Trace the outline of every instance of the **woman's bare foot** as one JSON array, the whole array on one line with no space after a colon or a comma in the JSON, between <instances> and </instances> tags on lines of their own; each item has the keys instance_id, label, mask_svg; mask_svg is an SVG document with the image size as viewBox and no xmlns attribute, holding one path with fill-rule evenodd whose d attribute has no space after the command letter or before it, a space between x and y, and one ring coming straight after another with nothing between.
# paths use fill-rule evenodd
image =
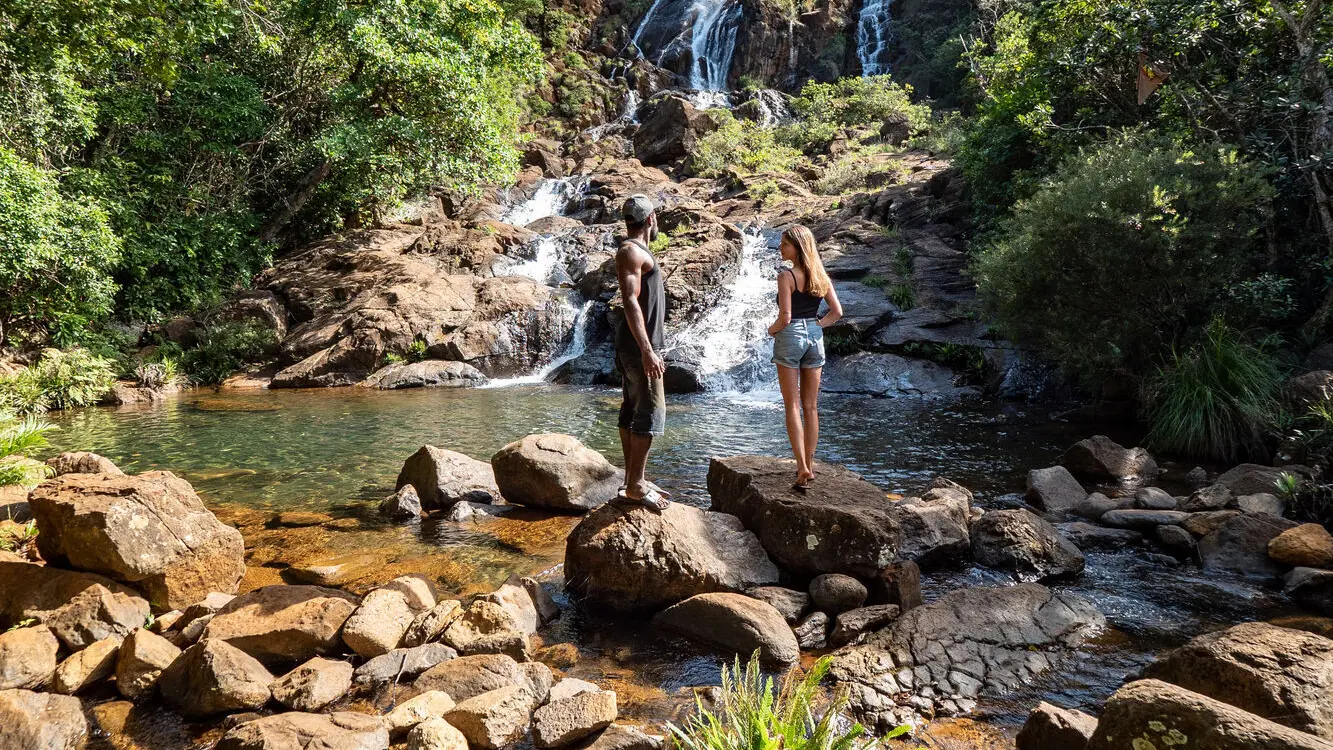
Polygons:
<instances>
[{"instance_id":1,"label":"woman's bare foot","mask_svg":"<svg viewBox=\"0 0 1333 750\"><path fill-rule=\"evenodd\" d=\"M797 473L795 482L792 488L798 491L803 491L808 487L809 481L814 477L813 472L807 469L800 469Z\"/></svg>"}]
</instances>

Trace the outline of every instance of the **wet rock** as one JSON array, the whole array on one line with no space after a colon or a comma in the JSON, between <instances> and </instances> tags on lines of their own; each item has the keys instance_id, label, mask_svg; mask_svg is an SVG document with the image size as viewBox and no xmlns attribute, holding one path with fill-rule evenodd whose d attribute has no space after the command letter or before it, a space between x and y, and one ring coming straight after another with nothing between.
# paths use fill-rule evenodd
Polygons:
<instances>
[{"instance_id":1,"label":"wet rock","mask_svg":"<svg viewBox=\"0 0 1333 750\"><path fill-rule=\"evenodd\" d=\"M470 748L486 750L498 750L519 739L528 729L535 704L534 699L525 686L511 684L461 701L443 717L466 737Z\"/></svg>"},{"instance_id":2,"label":"wet rock","mask_svg":"<svg viewBox=\"0 0 1333 750\"><path fill-rule=\"evenodd\" d=\"M556 619L560 614L560 610L549 591L535 578L525 577L520 579L521 584L527 592L537 611L541 624L548 623Z\"/></svg>"},{"instance_id":3,"label":"wet rock","mask_svg":"<svg viewBox=\"0 0 1333 750\"><path fill-rule=\"evenodd\" d=\"M566 585L570 593L586 602L618 611L655 610L701 593L724 591L739 592L758 586L777 583L779 573L753 534L745 530L738 518L722 513L709 512L674 502L660 514L645 508L624 509L613 506L601 507L583 519L568 537L565 559Z\"/></svg>"},{"instance_id":4,"label":"wet rock","mask_svg":"<svg viewBox=\"0 0 1333 750\"><path fill-rule=\"evenodd\" d=\"M1084 570L1084 555L1074 544L1060 534L1054 526L1024 508L988 512L971 525L972 556L979 563L988 567L1012 572L1024 580L1041 580L1078 575Z\"/></svg>"},{"instance_id":5,"label":"wet rock","mask_svg":"<svg viewBox=\"0 0 1333 750\"><path fill-rule=\"evenodd\" d=\"M277 679L271 686L273 698L286 707L296 711L316 712L339 699L351 689L353 668L349 662L315 657Z\"/></svg>"},{"instance_id":6,"label":"wet rock","mask_svg":"<svg viewBox=\"0 0 1333 750\"><path fill-rule=\"evenodd\" d=\"M1284 592L1305 606L1329 616L1333 616L1333 571L1302 567L1298 567L1289 572L1284 579Z\"/></svg>"},{"instance_id":7,"label":"wet rock","mask_svg":"<svg viewBox=\"0 0 1333 750\"><path fill-rule=\"evenodd\" d=\"M419 493L424 510L445 509L462 502L490 504L499 501L501 496L491 465L459 453L427 445L421 448L406 461L397 479L396 486L400 489L409 484Z\"/></svg>"},{"instance_id":8,"label":"wet rock","mask_svg":"<svg viewBox=\"0 0 1333 750\"><path fill-rule=\"evenodd\" d=\"M548 666L540 662L528 662L520 664L520 669L524 674L527 686L532 694L537 705L542 705L548 701L554 682L554 674Z\"/></svg>"},{"instance_id":9,"label":"wet rock","mask_svg":"<svg viewBox=\"0 0 1333 750\"><path fill-rule=\"evenodd\" d=\"M685 157L695 152L700 138L716 129L717 125L709 114L696 108L684 98L676 96L667 96L641 115L641 123L633 138L635 157L645 165L661 164Z\"/></svg>"},{"instance_id":10,"label":"wet rock","mask_svg":"<svg viewBox=\"0 0 1333 750\"><path fill-rule=\"evenodd\" d=\"M1101 517L1100 523L1117 528L1125 528L1148 532L1161 525L1180 525L1191 515L1181 511L1121 509L1108 512Z\"/></svg>"},{"instance_id":11,"label":"wet rock","mask_svg":"<svg viewBox=\"0 0 1333 750\"><path fill-rule=\"evenodd\" d=\"M341 591L321 587L276 585L264 587L237 597L219 610L204 629L202 638L223 640L260 660L298 662L305 661L315 656L338 653L343 647L339 632L358 604L356 597Z\"/></svg>"},{"instance_id":12,"label":"wet rock","mask_svg":"<svg viewBox=\"0 0 1333 750\"><path fill-rule=\"evenodd\" d=\"M280 572L283 579L292 583L308 584L317 586L336 587L373 574L381 570L386 563L383 555L371 553L349 553L302 560Z\"/></svg>"},{"instance_id":13,"label":"wet rock","mask_svg":"<svg viewBox=\"0 0 1333 750\"><path fill-rule=\"evenodd\" d=\"M811 597L807 593L776 586L763 586L751 589L745 592L747 596L766 602L775 608L784 618L787 622L793 624L799 620L811 606Z\"/></svg>"},{"instance_id":14,"label":"wet rock","mask_svg":"<svg viewBox=\"0 0 1333 750\"><path fill-rule=\"evenodd\" d=\"M1192 556L1196 547L1195 540L1192 534L1182 527L1165 525L1156 527L1153 532L1157 541L1169 551L1178 557L1185 557Z\"/></svg>"},{"instance_id":15,"label":"wet rock","mask_svg":"<svg viewBox=\"0 0 1333 750\"><path fill-rule=\"evenodd\" d=\"M1189 487L1194 490L1200 489L1208 484L1208 472L1200 466L1196 466L1186 473L1186 482Z\"/></svg>"},{"instance_id":16,"label":"wet rock","mask_svg":"<svg viewBox=\"0 0 1333 750\"><path fill-rule=\"evenodd\" d=\"M491 462L502 496L510 503L557 510L581 512L601 506L616 495L623 473L610 464L601 454L585 446L574 436L558 434L531 435L509 444L496 453Z\"/></svg>"},{"instance_id":17,"label":"wet rock","mask_svg":"<svg viewBox=\"0 0 1333 750\"><path fill-rule=\"evenodd\" d=\"M538 748L558 748L568 746L609 726L618 716L616 694L610 691L594 690L555 700L540 708L533 714L532 727L533 744Z\"/></svg>"},{"instance_id":18,"label":"wet rock","mask_svg":"<svg viewBox=\"0 0 1333 750\"><path fill-rule=\"evenodd\" d=\"M1094 479L1123 481L1155 476L1159 471L1157 464L1149 453L1141 448L1126 449L1104 435L1096 435L1078 442L1062 455L1059 463L1076 475Z\"/></svg>"},{"instance_id":19,"label":"wet rock","mask_svg":"<svg viewBox=\"0 0 1333 750\"><path fill-rule=\"evenodd\" d=\"M1232 504L1235 501L1231 491L1225 484L1215 483L1195 490L1184 502L1179 505L1179 509L1194 513L1220 510Z\"/></svg>"},{"instance_id":20,"label":"wet rock","mask_svg":"<svg viewBox=\"0 0 1333 750\"><path fill-rule=\"evenodd\" d=\"M1149 510L1177 510L1177 499L1169 493L1157 487L1141 487L1134 494L1134 507Z\"/></svg>"},{"instance_id":21,"label":"wet rock","mask_svg":"<svg viewBox=\"0 0 1333 750\"><path fill-rule=\"evenodd\" d=\"M1097 719L1080 711L1061 708L1042 701L1030 713L1016 739L1017 750L1083 750L1098 725Z\"/></svg>"},{"instance_id":22,"label":"wet rock","mask_svg":"<svg viewBox=\"0 0 1333 750\"><path fill-rule=\"evenodd\" d=\"M217 744L216 750L338 750L387 750L389 743L388 732L379 718L359 713L339 712L328 714L290 712L259 718L230 729Z\"/></svg>"},{"instance_id":23,"label":"wet rock","mask_svg":"<svg viewBox=\"0 0 1333 750\"><path fill-rule=\"evenodd\" d=\"M1119 689L1106 703L1096 729L1087 746L1087 750L1123 750L1129 737L1142 747L1165 748L1184 744L1193 750L1328 750L1327 741L1272 722L1216 700L1161 681L1149 679L1133 682Z\"/></svg>"},{"instance_id":24,"label":"wet rock","mask_svg":"<svg viewBox=\"0 0 1333 750\"><path fill-rule=\"evenodd\" d=\"M1220 510L1218 511L1208 511L1191 513L1181 525L1195 537L1199 538L1207 535L1232 518L1241 514L1239 510Z\"/></svg>"},{"instance_id":25,"label":"wet rock","mask_svg":"<svg viewBox=\"0 0 1333 750\"><path fill-rule=\"evenodd\" d=\"M1284 531L1270 541L1268 547L1269 557L1282 564L1297 567L1324 568L1333 567L1333 537L1321 524L1307 523Z\"/></svg>"},{"instance_id":26,"label":"wet rock","mask_svg":"<svg viewBox=\"0 0 1333 750\"><path fill-rule=\"evenodd\" d=\"M487 377L474 366L466 362L430 359L416 362L399 362L390 364L375 371L357 385L384 390L432 387L475 387L487 383Z\"/></svg>"},{"instance_id":27,"label":"wet rock","mask_svg":"<svg viewBox=\"0 0 1333 750\"><path fill-rule=\"evenodd\" d=\"M403 644L407 647L416 647L437 640L451 623L463 614L462 603L456 600L447 599L437 603L433 608L421 612L415 616L404 635Z\"/></svg>"},{"instance_id":28,"label":"wet rock","mask_svg":"<svg viewBox=\"0 0 1333 750\"><path fill-rule=\"evenodd\" d=\"M1042 469L1032 470L1028 472L1026 499L1035 506L1049 513L1060 514L1071 512L1087 499L1088 494L1068 470L1062 466L1055 466Z\"/></svg>"},{"instance_id":29,"label":"wet rock","mask_svg":"<svg viewBox=\"0 0 1333 750\"><path fill-rule=\"evenodd\" d=\"M388 653L400 645L407 630L417 614L409 604L401 591L381 587L368 593L343 626L342 639L347 646L363 657L372 658Z\"/></svg>"},{"instance_id":30,"label":"wet rock","mask_svg":"<svg viewBox=\"0 0 1333 750\"><path fill-rule=\"evenodd\" d=\"M407 750L468 750L467 738L458 730L441 717L426 720L414 727L408 735L407 744Z\"/></svg>"},{"instance_id":31,"label":"wet rock","mask_svg":"<svg viewBox=\"0 0 1333 750\"><path fill-rule=\"evenodd\" d=\"M71 650L79 650L96 641L115 635L124 636L143 625L150 611L149 604L130 589L99 575L61 570L54 567L21 562L0 561L0 580L6 583L0 590L0 620L11 625L30 619L46 626Z\"/></svg>"},{"instance_id":32,"label":"wet rock","mask_svg":"<svg viewBox=\"0 0 1333 750\"><path fill-rule=\"evenodd\" d=\"M1333 392L1333 371L1325 369L1307 372L1289 379L1284 388L1285 394L1290 403L1298 407L1308 408L1322 403L1328 400Z\"/></svg>"},{"instance_id":33,"label":"wet rock","mask_svg":"<svg viewBox=\"0 0 1333 750\"><path fill-rule=\"evenodd\" d=\"M888 398L951 399L975 392L975 389L955 385L955 373L946 367L926 360L906 358L892 353L872 352L858 352L847 356L831 358L825 368L823 390L830 393L862 394Z\"/></svg>"},{"instance_id":34,"label":"wet rock","mask_svg":"<svg viewBox=\"0 0 1333 750\"><path fill-rule=\"evenodd\" d=\"M51 468L56 476L75 473L84 474L106 474L114 476L124 476L124 472L110 460L96 453L80 451L81 452L65 452L46 460L46 465Z\"/></svg>"},{"instance_id":35,"label":"wet rock","mask_svg":"<svg viewBox=\"0 0 1333 750\"><path fill-rule=\"evenodd\" d=\"M882 490L847 469L833 465L821 465L819 480L804 494L791 491L793 472L791 462L756 456L740 456L711 460L707 483L712 500L712 509L738 517L744 526L754 532L764 549L782 568L800 576L839 572L870 577L898 556L899 522Z\"/></svg>"},{"instance_id":36,"label":"wet rock","mask_svg":"<svg viewBox=\"0 0 1333 750\"><path fill-rule=\"evenodd\" d=\"M368 685L380 685L400 679L408 682L418 675L444 662L457 658L457 653L453 648L441 643L428 643L421 646L397 649L367 661L354 670L354 680L357 684Z\"/></svg>"},{"instance_id":37,"label":"wet rock","mask_svg":"<svg viewBox=\"0 0 1333 750\"><path fill-rule=\"evenodd\" d=\"M663 750L667 745L665 738L657 735L650 735L635 727L617 724L613 724L588 741L579 745L580 750Z\"/></svg>"},{"instance_id":38,"label":"wet rock","mask_svg":"<svg viewBox=\"0 0 1333 750\"><path fill-rule=\"evenodd\" d=\"M1225 486L1235 497L1260 493L1270 493L1276 490L1278 480L1283 472L1292 473L1291 467L1282 468L1250 464L1241 464L1218 476L1216 483Z\"/></svg>"},{"instance_id":39,"label":"wet rock","mask_svg":"<svg viewBox=\"0 0 1333 750\"><path fill-rule=\"evenodd\" d=\"M269 701L274 677L259 661L223 640L208 639L188 648L161 673L158 682L162 698L180 713L189 718L259 709Z\"/></svg>"},{"instance_id":40,"label":"wet rock","mask_svg":"<svg viewBox=\"0 0 1333 750\"><path fill-rule=\"evenodd\" d=\"M913 562L909 560L894 563L881 570L873 583L872 594L881 603L897 604L903 613L923 603L920 580L921 576L919 566Z\"/></svg>"},{"instance_id":41,"label":"wet rock","mask_svg":"<svg viewBox=\"0 0 1333 750\"><path fill-rule=\"evenodd\" d=\"M866 634L880 629L895 620L901 614L898 605L888 604L886 605L876 605L850 610L837 615L832 631L827 638L831 646L838 647L857 642Z\"/></svg>"},{"instance_id":42,"label":"wet rock","mask_svg":"<svg viewBox=\"0 0 1333 750\"><path fill-rule=\"evenodd\" d=\"M945 697L955 706L982 695L998 696L1030 683L1034 677L1050 669L1058 659L1102 628L1106 620L1089 601L1072 594L1054 592L1038 584L1027 583L1005 588L974 587L954 591L906 613L888 627L868 637L864 643L840 650L830 674L837 684L847 685L854 714L879 732L896 725L902 712L897 699L907 696L908 706L946 708Z\"/></svg>"},{"instance_id":43,"label":"wet rock","mask_svg":"<svg viewBox=\"0 0 1333 750\"><path fill-rule=\"evenodd\" d=\"M1129 504L1122 498L1110 498L1099 492L1095 492L1086 496L1083 500L1076 503L1073 507L1074 514L1092 521L1097 521L1106 513L1112 510L1127 508Z\"/></svg>"},{"instance_id":44,"label":"wet rock","mask_svg":"<svg viewBox=\"0 0 1333 750\"><path fill-rule=\"evenodd\" d=\"M757 650L766 663L784 665L794 663L799 656L799 648L792 630L780 613L769 604L743 595L731 593L711 593L698 595L667 608L654 617L654 624L695 641L722 648L728 652L747 655Z\"/></svg>"},{"instance_id":45,"label":"wet rock","mask_svg":"<svg viewBox=\"0 0 1333 750\"><path fill-rule=\"evenodd\" d=\"M422 722L435 718L441 718L456 705L452 697L442 691L432 690L413 697L398 705L383 718L392 739L400 737Z\"/></svg>"},{"instance_id":46,"label":"wet rock","mask_svg":"<svg viewBox=\"0 0 1333 750\"><path fill-rule=\"evenodd\" d=\"M1283 517L1285 510L1285 503L1273 493L1257 493L1248 495L1243 495L1236 497L1236 507L1243 512L1251 514L1265 514L1278 517Z\"/></svg>"},{"instance_id":47,"label":"wet rock","mask_svg":"<svg viewBox=\"0 0 1333 750\"><path fill-rule=\"evenodd\" d=\"M272 527L283 528L303 528L323 525L331 521L332 517L324 513L305 511L283 511L274 515L267 524Z\"/></svg>"},{"instance_id":48,"label":"wet rock","mask_svg":"<svg viewBox=\"0 0 1333 750\"><path fill-rule=\"evenodd\" d=\"M1143 676L1164 681L1223 702L1283 725L1326 738L1333 737L1333 641L1318 635L1262 623L1246 623L1195 638L1189 643L1162 656L1144 670Z\"/></svg>"},{"instance_id":49,"label":"wet rock","mask_svg":"<svg viewBox=\"0 0 1333 750\"><path fill-rule=\"evenodd\" d=\"M1198 541L1198 548L1204 571L1264 577L1276 576L1283 572L1280 566L1270 559L1267 553L1268 544L1282 532L1298 525L1293 522L1271 516L1243 514L1229 519Z\"/></svg>"},{"instance_id":50,"label":"wet rock","mask_svg":"<svg viewBox=\"0 0 1333 750\"><path fill-rule=\"evenodd\" d=\"M805 616L794 626L793 631L797 639L799 647L804 650L816 649L825 647L830 623L829 617L825 613L816 611Z\"/></svg>"},{"instance_id":51,"label":"wet rock","mask_svg":"<svg viewBox=\"0 0 1333 750\"><path fill-rule=\"evenodd\" d=\"M140 627L124 639L118 654L115 668L116 686L121 695L131 700L136 700L153 694L162 671L179 657L181 650L165 638Z\"/></svg>"},{"instance_id":52,"label":"wet rock","mask_svg":"<svg viewBox=\"0 0 1333 750\"><path fill-rule=\"evenodd\" d=\"M123 639L119 636L112 636L93 643L62 661L55 671L52 681L52 691L63 694L74 695L95 683L112 675L115 669L117 654Z\"/></svg>"},{"instance_id":53,"label":"wet rock","mask_svg":"<svg viewBox=\"0 0 1333 750\"><path fill-rule=\"evenodd\" d=\"M57 667L57 655L60 645L58 640L48 627L40 625L31 627L16 628L0 634L0 691L15 689L46 689Z\"/></svg>"},{"instance_id":54,"label":"wet rock","mask_svg":"<svg viewBox=\"0 0 1333 750\"><path fill-rule=\"evenodd\" d=\"M809 588L810 597L814 607L831 615L836 615L843 612L861 607L868 597L868 589L856 579L843 574L824 574L813 579Z\"/></svg>"},{"instance_id":55,"label":"wet rock","mask_svg":"<svg viewBox=\"0 0 1333 750\"><path fill-rule=\"evenodd\" d=\"M479 600L474 602L446 628L441 639L464 655L487 654L505 654L519 661L526 661L528 657L528 645L527 634L522 631L506 609L491 601Z\"/></svg>"},{"instance_id":56,"label":"wet rock","mask_svg":"<svg viewBox=\"0 0 1333 750\"><path fill-rule=\"evenodd\" d=\"M0 747L22 750L82 750L88 741L89 729L79 699L69 696L34 692L21 689L0 690Z\"/></svg>"},{"instance_id":57,"label":"wet rock","mask_svg":"<svg viewBox=\"0 0 1333 750\"><path fill-rule=\"evenodd\" d=\"M29 502L39 527L38 546L46 560L101 574L137 586L157 608L167 609L184 607L214 590L234 594L245 571L242 534L221 522L205 507L189 483L168 472L149 472L131 477L102 474L68 474L42 484L30 494Z\"/></svg>"},{"instance_id":58,"label":"wet rock","mask_svg":"<svg viewBox=\"0 0 1333 750\"><path fill-rule=\"evenodd\" d=\"M499 606L507 615L515 628L526 635L534 635L542 622L537 609L521 580L516 576L512 576L509 580L497 590L482 598Z\"/></svg>"},{"instance_id":59,"label":"wet rock","mask_svg":"<svg viewBox=\"0 0 1333 750\"><path fill-rule=\"evenodd\" d=\"M446 693L459 702L508 686L526 685L525 675L514 658L501 654L481 654L465 656L436 665L419 676L413 685L421 691L438 690Z\"/></svg>"},{"instance_id":60,"label":"wet rock","mask_svg":"<svg viewBox=\"0 0 1333 750\"><path fill-rule=\"evenodd\" d=\"M1129 529L1110 528L1082 522L1071 522L1056 526L1059 532L1081 550L1113 551L1132 546L1141 546L1143 542L1143 533Z\"/></svg>"},{"instance_id":61,"label":"wet rock","mask_svg":"<svg viewBox=\"0 0 1333 750\"><path fill-rule=\"evenodd\" d=\"M421 501L415 489L410 483L399 488L394 494L387 497L381 502L378 508L380 514L394 520L408 520L418 518L422 515Z\"/></svg>"}]
</instances>

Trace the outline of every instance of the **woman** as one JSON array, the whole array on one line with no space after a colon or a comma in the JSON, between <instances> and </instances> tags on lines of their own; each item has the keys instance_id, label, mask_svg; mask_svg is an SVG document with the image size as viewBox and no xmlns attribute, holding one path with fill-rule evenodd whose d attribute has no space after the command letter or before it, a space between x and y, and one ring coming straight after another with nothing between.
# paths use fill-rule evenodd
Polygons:
<instances>
[{"instance_id":1,"label":"woman","mask_svg":"<svg viewBox=\"0 0 1333 750\"><path fill-rule=\"evenodd\" d=\"M814 237L808 228L797 225L783 232L779 249L783 261L791 264L790 269L784 265L778 276L778 318L767 330L775 339L773 361L777 366L780 387L785 407L786 426L797 469L793 489L804 492L814 476L814 455L819 433L817 402L825 356L823 329L841 319L842 308L818 253ZM827 302L828 311L821 319L818 314L821 301Z\"/></svg>"}]
</instances>

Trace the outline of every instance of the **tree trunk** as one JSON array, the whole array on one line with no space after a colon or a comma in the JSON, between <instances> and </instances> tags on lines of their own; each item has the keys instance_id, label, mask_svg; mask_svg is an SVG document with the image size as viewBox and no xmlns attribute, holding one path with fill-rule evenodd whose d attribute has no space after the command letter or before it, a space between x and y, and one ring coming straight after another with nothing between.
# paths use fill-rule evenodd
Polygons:
<instances>
[{"instance_id":1,"label":"tree trunk","mask_svg":"<svg viewBox=\"0 0 1333 750\"><path fill-rule=\"evenodd\" d=\"M262 227L259 234L260 241L272 242L309 200L315 190L328 175L331 170L331 164L327 158L322 158L318 164L304 176L294 192L283 199L281 207Z\"/></svg>"}]
</instances>

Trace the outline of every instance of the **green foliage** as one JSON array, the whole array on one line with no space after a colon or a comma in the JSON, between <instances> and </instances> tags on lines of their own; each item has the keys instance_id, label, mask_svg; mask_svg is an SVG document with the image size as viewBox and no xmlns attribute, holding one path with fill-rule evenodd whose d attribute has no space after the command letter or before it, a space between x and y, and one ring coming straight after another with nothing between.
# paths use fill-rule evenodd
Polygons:
<instances>
[{"instance_id":1,"label":"green foliage","mask_svg":"<svg viewBox=\"0 0 1333 750\"><path fill-rule=\"evenodd\" d=\"M738 84L739 90L747 92L759 91L765 88L763 81L756 76L749 74L742 74L738 79Z\"/></svg>"},{"instance_id":2,"label":"green foliage","mask_svg":"<svg viewBox=\"0 0 1333 750\"><path fill-rule=\"evenodd\" d=\"M667 232L660 232L652 238L649 244L649 251L655 255L659 255L667 250L670 246L671 238Z\"/></svg>"},{"instance_id":3,"label":"green foliage","mask_svg":"<svg viewBox=\"0 0 1333 750\"><path fill-rule=\"evenodd\" d=\"M1290 473L1284 472L1278 476L1277 490L1286 503L1286 516L1299 522L1318 523L1328 528L1333 527L1333 484L1306 480Z\"/></svg>"},{"instance_id":4,"label":"green foliage","mask_svg":"<svg viewBox=\"0 0 1333 750\"><path fill-rule=\"evenodd\" d=\"M196 345L181 354L181 365L193 381L202 384L218 384L248 364L259 361L277 345L273 331L252 321L237 321L212 324L205 326L198 331Z\"/></svg>"},{"instance_id":5,"label":"green foliage","mask_svg":"<svg viewBox=\"0 0 1333 750\"><path fill-rule=\"evenodd\" d=\"M883 277L872 274L868 274L860 279L861 284L869 287L882 289L888 286L890 282Z\"/></svg>"},{"instance_id":6,"label":"green foliage","mask_svg":"<svg viewBox=\"0 0 1333 750\"><path fill-rule=\"evenodd\" d=\"M844 728L840 724L840 714L847 705L846 693L839 692L820 715L816 717L816 705L820 693L819 684L833 663L831 657L821 658L804 678L798 678L794 670L784 676L779 688L775 690L772 678L762 674L757 652L743 669L738 656L732 668L723 668L721 691L716 707L708 709L699 701L694 714L681 727L671 723L667 728L679 750L860 750L872 744L864 727L856 723ZM897 736L907 732L907 727L900 727L886 736Z\"/></svg>"},{"instance_id":7,"label":"green foliage","mask_svg":"<svg viewBox=\"0 0 1333 750\"><path fill-rule=\"evenodd\" d=\"M916 305L915 293L910 283L901 283L893 284L888 291L888 296L893 303L903 311L912 310Z\"/></svg>"},{"instance_id":8,"label":"green foliage","mask_svg":"<svg viewBox=\"0 0 1333 750\"><path fill-rule=\"evenodd\" d=\"M899 161L879 162L872 161L870 154L862 150L856 150L845 154L827 168L815 186L817 192L827 195L840 195L866 189L874 177L881 186L902 183L911 172Z\"/></svg>"},{"instance_id":9,"label":"green foliage","mask_svg":"<svg viewBox=\"0 0 1333 750\"><path fill-rule=\"evenodd\" d=\"M864 333L855 330L844 334L825 333L824 339L826 352L831 355L838 356L847 356L865 350Z\"/></svg>"},{"instance_id":10,"label":"green foliage","mask_svg":"<svg viewBox=\"0 0 1333 750\"><path fill-rule=\"evenodd\" d=\"M701 138L690 159L693 172L701 176L717 177L732 169L742 174L769 171L790 171L800 162L801 154L798 149L778 142L773 129L765 129L755 122L736 118L726 109L709 112L719 123L719 128Z\"/></svg>"},{"instance_id":11,"label":"green foliage","mask_svg":"<svg viewBox=\"0 0 1333 750\"><path fill-rule=\"evenodd\" d=\"M407 359L412 362L416 362L421 361L427 358L427 345L424 339L417 338L408 346Z\"/></svg>"},{"instance_id":12,"label":"green foliage","mask_svg":"<svg viewBox=\"0 0 1333 750\"><path fill-rule=\"evenodd\" d=\"M32 415L22 418L17 417L11 413L0 412L0 486L18 484L31 487L55 473L50 467L21 460L3 460L10 457L20 457L47 446L46 433L57 429L54 425L40 421Z\"/></svg>"},{"instance_id":13,"label":"green foliage","mask_svg":"<svg viewBox=\"0 0 1333 750\"><path fill-rule=\"evenodd\" d=\"M51 408L63 409L94 404L109 390L116 380L117 366L113 360L76 348L68 350L46 349L37 363L10 375L0 377L0 410L20 414L38 413Z\"/></svg>"},{"instance_id":14,"label":"green foliage","mask_svg":"<svg viewBox=\"0 0 1333 750\"><path fill-rule=\"evenodd\" d=\"M1137 381L1178 341L1205 327L1220 308L1228 289L1249 272L1257 253L1256 230L1266 221L1271 192L1256 168L1223 149L1196 152L1129 133L1071 158L1041 191L1017 206L996 240L982 250L973 267L982 298L1009 338L1035 347L1090 388L1119 377Z\"/></svg>"},{"instance_id":15,"label":"green foliage","mask_svg":"<svg viewBox=\"0 0 1333 750\"><path fill-rule=\"evenodd\" d=\"M1282 416L1277 395L1285 376L1268 345L1254 345L1219 319L1210 324L1201 340L1182 352L1173 352L1164 367L1160 368L1147 384L1150 429L1144 441L1152 448L1170 453L1231 462L1246 455L1257 455L1262 451L1264 440Z\"/></svg>"},{"instance_id":16,"label":"green foliage","mask_svg":"<svg viewBox=\"0 0 1333 750\"><path fill-rule=\"evenodd\" d=\"M945 366L964 376L970 382L980 382L986 366L985 353L981 348L973 345L931 342L914 342L906 343L902 348L903 353L911 356L929 360Z\"/></svg>"},{"instance_id":17,"label":"green foliage","mask_svg":"<svg viewBox=\"0 0 1333 750\"><path fill-rule=\"evenodd\" d=\"M912 103L912 87L895 83L890 76L848 77L829 83L809 82L792 101L792 110L797 119L797 123L781 128L782 140L787 144L807 149L818 149L830 143L841 128L860 125L877 125L891 118L905 118L911 133L921 132L929 127L931 112L929 105Z\"/></svg>"},{"instance_id":18,"label":"green foliage","mask_svg":"<svg viewBox=\"0 0 1333 750\"><path fill-rule=\"evenodd\" d=\"M782 189L778 183L774 180L763 180L749 186L747 193L751 199L762 206L767 204L769 201L782 195Z\"/></svg>"},{"instance_id":19,"label":"green foliage","mask_svg":"<svg viewBox=\"0 0 1333 750\"><path fill-rule=\"evenodd\" d=\"M934 113L928 130L909 139L906 146L938 154L951 155L959 152L965 147L967 132L964 119L958 112L947 111Z\"/></svg>"},{"instance_id":20,"label":"green foliage","mask_svg":"<svg viewBox=\"0 0 1333 750\"><path fill-rule=\"evenodd\" d=\"M51 335L65 342L72 339L93 320L110 312L115 286L108 271L118 258L119 242L110 229L106 212L93 200L77 195L70 197L61 194L57 174L23 161L14 151L0 145L0 347L6 344L17 332L40 340Z\"/></svg>"}]
</instances>

